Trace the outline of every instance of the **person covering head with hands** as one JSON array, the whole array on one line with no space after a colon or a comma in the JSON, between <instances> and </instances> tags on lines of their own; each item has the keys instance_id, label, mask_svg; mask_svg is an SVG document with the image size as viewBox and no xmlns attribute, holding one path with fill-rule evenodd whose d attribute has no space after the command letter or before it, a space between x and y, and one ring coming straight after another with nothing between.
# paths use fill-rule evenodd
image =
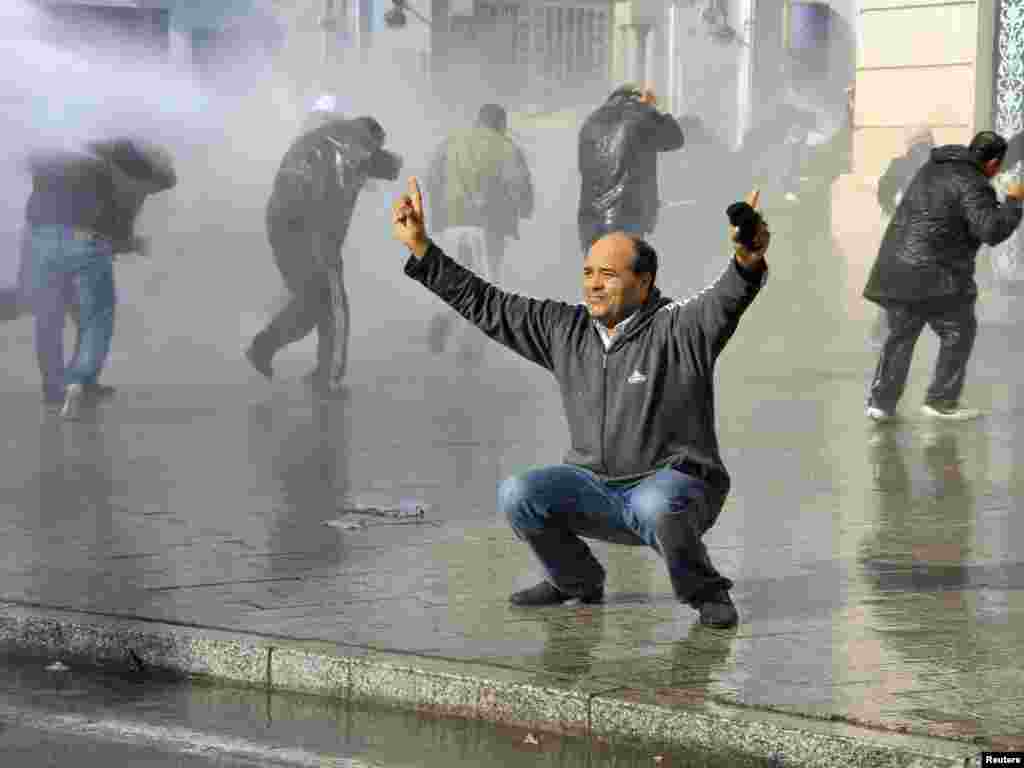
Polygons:
<instances>
[{"instance_id":1,"label":"person covering head with hands","mask_svg":"<svg viewBox=\"0 0 1024 768\"><path fill-rule=\"evenodd\" d=\"M714 568L701 538L717 519L732 483L721 458L714 426L713 375L716 360L765 281L770 230L759 216L745 218L743 227L730 227L731 256L716 282L686 302L665 298L656 286L657 253L646 241L622 232L609 233L593 244L583 263L583 306L524 297L499 290L450 258L429 238L418 181L410 178L408 191L393 206L393 236L411 251L404 272L433 292L489 337L550 371L560 386L572 444L563 464L526 471L501 483L497 502L518 537L529 545L543 567L547 578L533 587L511 594L512 603L522 606L554 605L576 598L589 604L603 600L605 571L582 538L653 547L664 558L675 597L699 611L701 623L721 627L736 625L739 617L728 593L733 583ZM745 202L755 210L760 198L755 190Z\"/></svg>"},{"instance_id":2,"label":"person covering head with hands","mask_svg":"<svg viewBox=\"0 0 1024 768\"><path fill-rule=\"evenodd\" d=\"M940 346L933 377L921 409L927 417L958 421L976 418L981 412L959 404L977 328L975 308L978 292L974 277L977 253L982 243L993 247L1009 238L1021 223L1024 188L1018 183L1009 184L1004 202L1000 203L990 180L998 173L1007 152L1007 141L991 131L978 132L969 146L949 145L932 149L927 161L910 181L890 220L863 293L866 299L880 305L886 313L887 329L867 398L866 417L881 423L892 419L908 378L914 346L926 324L939 336Z\"/></svg>"},{"instance_id":3,"label":"person covering head with hands","mask_svg":"<svg viewBox=\"0 0 1024 768\"><path fill-rule=\"evenodd\" d=\"M654 90L626 84L613 91L609 98L584 121L578 137L578 166L581 184L578 211L578 231L583 254L600 237L613 231L624 231L641 237L650 235L656 227L660 205L658 183L658 154L683 148L684 137L678 121L672 115L659 111Z\"/></svg>"}]
</instances>

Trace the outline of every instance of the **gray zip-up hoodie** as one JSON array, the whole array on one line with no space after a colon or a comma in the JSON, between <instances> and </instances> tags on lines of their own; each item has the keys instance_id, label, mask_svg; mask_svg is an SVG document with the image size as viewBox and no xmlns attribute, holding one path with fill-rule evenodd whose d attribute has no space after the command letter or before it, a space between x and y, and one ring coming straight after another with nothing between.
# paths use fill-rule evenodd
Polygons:
<instances>
[{"instance_id":1,"label":"gray zip-up hoodie","mask_svg":"<svg viewBox=\"0 0 1024 768\"><path fill-rule=\"evenodd\" d=\"M410 255L404 272L428 288L486 334L523 357L551 371L559 384L572 442L564 461L588 469L610 483L639 479L664 467L678 467L684 462L701 470L702 479L725 498L731 482L720 456L716 433L713 388L713 365L763 283L767 272L746 270L732 260L715 283L685 302L672 301L655 289L607 351L586 306L529 298L505 292L474 275L431 244L421 261Z\"/></svg>"}]
</instances>

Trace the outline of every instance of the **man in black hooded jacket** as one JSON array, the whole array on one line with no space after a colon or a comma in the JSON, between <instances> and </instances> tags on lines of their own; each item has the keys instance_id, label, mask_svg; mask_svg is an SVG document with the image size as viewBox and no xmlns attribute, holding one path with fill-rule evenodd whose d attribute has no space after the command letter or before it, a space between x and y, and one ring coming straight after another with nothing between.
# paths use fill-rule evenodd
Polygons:
<instances>
[{"instance_id":1,"label":"man in black hooded jacket","mask_svg":"<svg viewBox=\"0 0 1024 768\"><path fill-rule=\"evenodd\" d=\"M343 396L350 331L348 296L344 285L341 252L359 194L368 178L396 180L401 164L400 158L382 149L386 134L378 122L369 116L352 119L331 120L300 136L288 150L277 173L266 213L266 226L275 262L291 295L288 303L252 341L245 355L254 368L269 379L273 376L272 359L281 348L304 338L316 327L318 335L316 367L306 376L316 394L331 397Z\"/></svg>"},{"instance_id":2,"label":"man in black hooded jacket","mask_svg":"<svg viewBox=\"0 0 1024 768\"><path fill-rule=\"evenodd\" d=\"M976 254L981 244L995 245L1009 238L1021 221L1024 186L1012 184L1005 203L1000 204L989 180L997 174L1008 148L1005 139L987 130L976 135L969 146L949 145L933 149L929 160L910 183L889 224L863 294L865 298L882 306L887 313L888 331L870 389L866 413L874 421L891 419L906 383L915 343L926 323L941 338L934 375L921 410L926 416L961 421L979 416L977 410L962 407L959 402L977 329L975 306L978 293L974 278Z\"/></svg>"},{"instance_id":3,"label":"man in black hooded jacket","mask_svg":"<svg viewBox=\"0 0 1024 768\"><path fill-rule=\"evenodd\" d=\"M578 164L581 177L581 188L578 215L579 235L582 250L585 254L594 242L609 232L623 231L643 237L654 232L660 204L658 189L657 154L683 148L684 137L678 121L670 114L659 112L654 92L628 85L616 89L604 104L588 117L581 128L578 149Z\"/></svg>"}]
</instances>

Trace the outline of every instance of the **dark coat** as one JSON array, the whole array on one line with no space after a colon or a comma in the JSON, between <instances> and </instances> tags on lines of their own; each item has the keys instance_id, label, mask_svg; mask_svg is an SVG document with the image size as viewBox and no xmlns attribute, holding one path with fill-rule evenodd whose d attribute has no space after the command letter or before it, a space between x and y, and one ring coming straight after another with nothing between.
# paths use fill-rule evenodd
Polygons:
<instances>
[{"instance_id":1,"label":"dark coat","mask_svg":"<svg viewBox=\"0 0 1024 768\"><path fill-rule=\"evenodd\" d=\"M294 141L284 157L275 178L267 209L267 224L272 240L288 233L324 233L341 243L346 236L359 194L367 179L382 177L373 169L382 149L385 134L374 121L360 118L353 120L333 120L304 134Z\"/></svg>"},{"instance_id":2,"label":"dark coat","mask_svg":"<svg viewBox=\"0 0 1024 768\"><path fill-rule=\"evenodd\" d=\"M1021 201L1013 200L1000 204L989 180L964 146L950 145L933 149L929 160L912 180L886 229L880 249L863 294L865 298L878 304L947 301L972 301L978 296L974 278L976 254L981 244L996 245L1008 238L1021 221Z\"/></svg>"},{"instance_id":3,"label":"dark coat","mask_svg":"<svg viewBox=\"0 0 1024 768\"><path fill-rule=\"evenodd\" d=\"M135 246L135 224L147 196L171 189L177 185L177 176L169 155L161 148L139 141L127 139L117 139L111 141L97 142L89 146L92 151L109 162L114 183L113 196L96 226L97 232L111 240L114 253L130 252Z\"/></svg>"},{"instance_id":4,"label":"dark coat","mask_svg":"<svg viewBox=\"0 0 1024 768\"><path fill-rule=\"evenodd\" d=\"M640 101L634 96L620 94L611 98L587 118L579 132L578 161L581 183L578 217L581 246L585 249L606 233L622 229L646 233L653 232L657 221L659 202L657 171L657 153L680 149L685 142L681 128L676 118Z\"/></svg>"},{"instance_id":5,"label":"dark coat","mask_svg":"<svg viewBox=\"0 0 1024 768\"><path fill-rule=\"evenodd\" d=\"M879 180L877 194L879 204L886 216L892 216L895 212L898 202L897 197L904 193L910 182L919 170L929 159L931 147L928 143L922 142L911 147L906 154L893 159Z\"/></svg>"},{"instance_id":6,"label":"dark coat","mask_svg":"<svg viewBox=\"0 0 1024 768\"><path fill-rule=\"evenodd\" d=\"M33 177L33 191L27 204L26 219L29 226L56 225L91 230L110 240L116 253L131 249L136 219L147 195L173 188L178 181L166 152L144 142L126 138L119 138L90 143L84 151L74 152L55 151L34 153L29 159L29 167Z\"/></svg>"}]
</instances>

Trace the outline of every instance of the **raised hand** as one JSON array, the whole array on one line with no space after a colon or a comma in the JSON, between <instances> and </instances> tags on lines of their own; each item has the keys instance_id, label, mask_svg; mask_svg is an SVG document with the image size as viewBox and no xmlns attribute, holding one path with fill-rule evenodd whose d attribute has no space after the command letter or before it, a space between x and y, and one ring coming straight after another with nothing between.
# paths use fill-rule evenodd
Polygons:
<instances>
[{"instance_id":1,"label":"raised hand","mask_svg":"<svg viewBox=\"0 0 1024 768\"><path fill-rule=\"evenodd\" d=\"M738 227L730 226L730 240L733 245L737 262L744 267L757 267L763 260L770 243L770 232L766 223L762 218L754 242L754 248L750 249L738 241L739 231ZM747 197L745 202L760 215L759 203L760 197L760 191L755 189Z\"/></svg>"},{"instance_id":2,"label":"raised hand","mask_svg":"<svg viewBox=\"0 0 1024 768\"><path fill-rule=\"evenodd\" d=\"M426 251L429 244L426 228L422 197L417 178L411 176L408 181L408 191L393 205L393 236L412 251L416 258L422 258Z\"/></svg>"}]
</instances>

